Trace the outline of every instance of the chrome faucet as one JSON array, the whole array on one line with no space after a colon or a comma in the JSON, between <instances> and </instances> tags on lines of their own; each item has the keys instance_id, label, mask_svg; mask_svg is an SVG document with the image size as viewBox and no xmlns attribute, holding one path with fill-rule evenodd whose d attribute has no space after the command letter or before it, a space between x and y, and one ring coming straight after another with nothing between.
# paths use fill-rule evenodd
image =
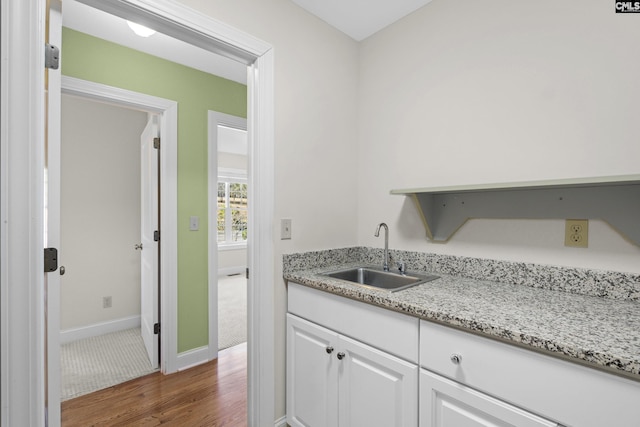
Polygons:
<instances>
[{"instance_id":1,"label":"chrome faucet","mask_svg":"<svg viewBox=\"0 0 640 427\"><path fill-rule=\"evenodd\" d=\"M384 257L383 270L385 271L389 271L389 258L388 241L388 237L389 233L388 226L384 223L380 223L377 227L375 234L375 237L379 237L380 228L384 226L385 232L385 236Z\"/></svg>"}]
</instances>

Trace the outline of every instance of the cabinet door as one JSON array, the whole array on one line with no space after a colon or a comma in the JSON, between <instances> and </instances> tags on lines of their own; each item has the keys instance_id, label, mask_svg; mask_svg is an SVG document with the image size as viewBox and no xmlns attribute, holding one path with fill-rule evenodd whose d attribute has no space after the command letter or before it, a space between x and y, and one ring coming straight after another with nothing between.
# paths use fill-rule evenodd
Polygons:
<instances>
[{"instance_id":1,"label":"cabinet door","mask_svg":"<svg viewBox=\"0 0 640 427\"><path fill-rule=\"evenodd\" d=\"M506 403L421 368L420 379L420 427L553 427L557 427L558 424L544 419Z\"/></svg>"},{"instance_id":2,"label":"cabinet door","mask_svg":"<svg viewBox=\"0 0 640 427\"><path fill-rule=\"evenodd\" d=\"M339 354L344 355L339 362L339 426L344 427L390 427L416 427L418 422L418 366L349 338L340 335Z\"/></svg>"},{"instance_id":3,"label":"cabinet door","mask_svg":"<svg viewBox=\"0 0 640 427\"><path fill-rule=\"evenodd\" d=\"M293 427L334 427L338 425L337 414L338 408L337 359L338 335L334 332L294 316L287 313L287 423Z\"/></svg>"}]
</instances>

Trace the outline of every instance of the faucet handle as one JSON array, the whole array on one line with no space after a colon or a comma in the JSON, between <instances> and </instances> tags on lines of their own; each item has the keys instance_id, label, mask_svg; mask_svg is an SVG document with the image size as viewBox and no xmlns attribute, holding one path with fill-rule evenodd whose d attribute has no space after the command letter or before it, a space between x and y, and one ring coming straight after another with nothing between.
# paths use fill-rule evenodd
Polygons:
<instances>
[{"instance_id":1,"label":"faucet handle","mask_svg":"<svg viewBox=\"0 0 640 427\"><path fill-rule=\"evenodd\" d=\"M400 261L398 262L397 263L398 269L400 273L404 275L406 272L406 266L404 262Z\"/></svg>"}]
</instances>

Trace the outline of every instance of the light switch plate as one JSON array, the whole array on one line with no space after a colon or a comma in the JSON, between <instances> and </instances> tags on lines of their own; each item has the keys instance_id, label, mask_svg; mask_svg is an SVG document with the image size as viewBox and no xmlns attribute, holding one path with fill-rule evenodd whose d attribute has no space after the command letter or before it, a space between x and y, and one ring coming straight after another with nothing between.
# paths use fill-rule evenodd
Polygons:
<instances>
[{"instance_id":1,"label":"light switch plate","mask_svg":"<svg viewBox=\"0 0 640 427\"><path fill-rule=\"evenodd\" d=\"M197 216L192 216L190 217L190 221L189 230L191 231L195 231L199 230L199 217Z\"/></svg>"},{"instance_id":2,"label":"light switch plate","mask_svg":"<svg viewBox=\"0 0 640 427\"><path fill-rule=\"evenodd\" d=\"M290 219L281 219L281 240L288 240L292 238L292 229L291 231L292 220Z\"/></svg>"}]
</instances>

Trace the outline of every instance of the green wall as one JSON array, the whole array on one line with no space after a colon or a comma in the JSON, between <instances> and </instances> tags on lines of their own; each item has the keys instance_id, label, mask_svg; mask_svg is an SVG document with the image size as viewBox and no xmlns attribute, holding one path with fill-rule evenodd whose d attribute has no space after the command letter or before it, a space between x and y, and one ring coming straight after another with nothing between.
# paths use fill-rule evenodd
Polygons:
<instances>
[{"instance_id":1,"label":"green wall","mask_svg":"<svg viewBox=\"0 0 640 427\"><path fill-rule=\"evenodd\" d=\"M97 38L63 27L61 61L63 74L69 76L173 100L178 102L178 327L178 351L181 352L208 345L208 254L207 153L207 110L213 110L246 118L247 100L246 86ZM200 231L188 231L189 218L192 214L200 217Z\"/></svg>"}]
</instances>

